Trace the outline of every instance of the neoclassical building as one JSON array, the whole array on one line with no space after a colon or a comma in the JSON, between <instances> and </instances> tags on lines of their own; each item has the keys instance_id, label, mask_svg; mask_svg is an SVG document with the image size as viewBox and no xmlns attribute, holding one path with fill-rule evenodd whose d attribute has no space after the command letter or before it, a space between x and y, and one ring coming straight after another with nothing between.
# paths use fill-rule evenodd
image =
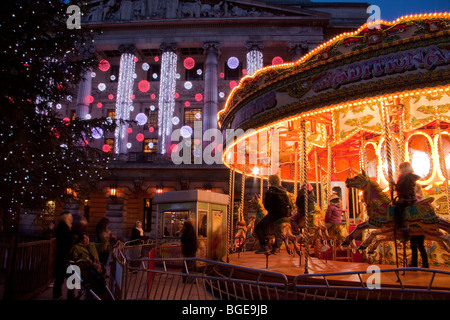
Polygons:
<instances>
[{"instance_id":1,"label":"neoclassical building","mask_svg":"<svg viewBox=\"0 0 450 320\"><path fill-rule=\"evenodd\" d=\"M110 220L109 228L128 238L135 220L143 221L144 229L155 236L157 215L155 206L152 202L155 193L170 191L197 189L229 194L229 170L218 160L223 146L215 145L214 161L209 161L207 148L212 139L208 134L217 128L217 114L223 107L230 92L243 76L265 66L298 60L304 54L338 34L354 30L364 24L368 18L367 3L316 3L308 0L222 1L197 0L193 1L163 0L105 0L92 2L91 10L83 14L82 27L98 31L93 47L86 47L86 53L98 55L100 62L98 67L90 71L79 85L77 96L69 97L67 102L57 106L62 114L69 118L92 118L106 116L114 119L135 120L135 124L121 126L113 133L96 132L95 140L88 143L112 154L115 160L109 166L110 175L104 180L92 184L88 194L80 196L77 204L65 205L66 209L86 215L89 221L89 231L93 233L96 223L104 216ZM257 188L248 178L245 193L250 198ZM236 179L236 189L239 189L240 179ZM236 192L235 201L239 200L240 192ZM173 159L172 154L178 155L178 162Z\"/></svg>"}]
</instances>

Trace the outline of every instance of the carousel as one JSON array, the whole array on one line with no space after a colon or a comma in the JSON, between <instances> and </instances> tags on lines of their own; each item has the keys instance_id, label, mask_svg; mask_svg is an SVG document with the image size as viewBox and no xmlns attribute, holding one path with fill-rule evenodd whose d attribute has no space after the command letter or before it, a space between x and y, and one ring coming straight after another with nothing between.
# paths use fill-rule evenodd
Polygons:
<instances>
[{"instance_id":1,"label":"carousel","mask_svg":"<svg viewBox=\"0 0 450 320\"><path fill-rule=\"evenodd\" d=\"M243 78L230 94L224 107L218 114L218 122L224 135L223 163L230 169L227 260L232 247L242 244L250 234L245 230L249 222L244 220L245 180L251 177L259 181L259 192L252 201L257 213L256 220L265 213L261 201L268 186L267 180L270 175L278 174L284 186L291 186L291 198L295 200L300 186L310 184L316 193L316 210L306 215L302 227L302 236L293 239L295 250L289 250L289 219L280 222L278 232L286 241L287 252L300 255L294 267L303 266L307 274L311 256L322 260L327 247L333 248L333 254L324 259L331 260L344 259L346 264L355 262L358 252L363 252L358 262L390 265L410 263L411 255L409 242L398 243L394 226L392 204L395 194L391 181L397 181L399 164L406 161L412 164L415 174L419 175L423 197L403 215L409 223L411 234L425 235L425 245L431 267L450 267L450 67L450 17L448 13L435 13L402 17L392 22L379 21L364 25L354 32L342 34L319 46L296 62L269 66ZM340 226L327 227L323 220L330 197L337 195L345 209ZM237 222L233 220L234 188L240 178L241 200L236 212ZM239 259L241 263L248 257L255 266L255 259L264 259L263 255L241 253ZM338 248L345 252L344 258L335 253ZM234 264L236 254L231 254Z\"/></svg>"}]
</instances>

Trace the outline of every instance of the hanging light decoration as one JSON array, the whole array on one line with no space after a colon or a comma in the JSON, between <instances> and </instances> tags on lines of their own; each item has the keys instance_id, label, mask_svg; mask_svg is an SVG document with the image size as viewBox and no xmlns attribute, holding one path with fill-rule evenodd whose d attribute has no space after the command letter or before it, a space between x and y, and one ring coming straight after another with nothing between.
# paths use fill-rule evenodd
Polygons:
<instances>
[{"instance_id":1,"label":"hanging light decoration","mask_svg":"<svg viewBox=\"0 0 450 320\"><path fill-rule=\"evenodd\" d=\"M98 67L99 69L100 70L104 72L108 71L110 67L110 63L106 59L102 59L99 63Z\"/></svg>"},{"instance_id":2,"label":"hanging light decoration","mask_svg":"<svg viewBox=\"0 0 450 320\"><path fill-rule=\"evenodd\" d=\"M228 67L231 69L236 69L239 65L239 59L236 57L230 57L227 62Z\"/></svg>"},{"instance_id":3,"label":"hanging light decoration","mask_svg":"<svg viewBox=\"0 0 450 320\"><path fill-rule=\"evenodd\" d=\"M160 137L160 153L166 153L166 140L170 137L172 125L172 120L175 104L176 75L177 65L177 54L172 51L166 51L162 54L161 67L161 76L160 85L159 102L158 125L158 134Z\"/></svg>"},{"instance_id":4,"label":"hanging light decoration","mask_svg":"<svg viewBox=\"0 0 450 320\"><path fill-rule=\"evenodd\" d=\"M194 68L195 64L195 60L191 57L186 57L188 58L185 58L183 63L184 67L188 70L192 70L190 69Z\"/></svg>"},{"instance_id":5,"label":"hanging light decoration","mask_svg":"<svg viewBox=\"0 0 450 320\"><path fill-rule=\"evenodd\" d=\"M129 120L130 116L130 108L132 105L132 101L131 97L133 93L133 89L135 68L135 57L133 53L126 53L121 54L118 86L117 91L116 108L115 112L117 120ZM119 154L127 151L122 143L126 143L128 138L127 131L127 125L123 124L119 124L115 131L115 153Z\"/></svg>"},{"instance_id":6,"label":"hanging light decoration","mask_svg":"<svg viewBox=\"0 0 450 320\"><path fill-rule=\"evenodd\" d=\"M247 74L250 75L254 73L257 70L263 67L263 55L261 51L259 50L252 50L247 53Z\"/></svg>"}]
</instances>

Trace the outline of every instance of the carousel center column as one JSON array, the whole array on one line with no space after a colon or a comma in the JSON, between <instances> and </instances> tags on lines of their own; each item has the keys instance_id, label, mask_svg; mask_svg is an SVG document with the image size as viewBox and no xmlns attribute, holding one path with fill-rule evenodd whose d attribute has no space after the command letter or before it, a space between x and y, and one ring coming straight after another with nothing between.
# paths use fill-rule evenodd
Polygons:
<instances>
[{"instance_id":1,"label":"carousel center column","mask_svg":"<svg viewBox=\"0 0 450 320\"><path fill-rule=\"evenodd\" d=\"M219 50L220 46L219 42L206 42L202 44L205 51L205 69L204 92L203 121L203 131L205 134L203 143L206 144L212 139L213 134L213 130L207 131L210 129L217 129L217 119L216 119L218 111L218 57L220 53Z\"/></svg>"},{"instance_id":2,"label":"carousel center column","mask_svg":"<svg viewBox=\"0 0 450 320\"><path fill-rule=\"evenodd\" d=\"M161 67L161 76L159 98L158 127L158 134L159 138L158 149L158 154L165 155L170 150L172 127L172 121L175 105L176 82L177 64L177 60L178 58L176 52L178 46L174 43L163 43L159 46L162 52Z\"/></svg>"},{"instance_id":3,"label":"carousel center column","mask_svg":"<svg viewBox=\"0 0 450 320\"><path fill-rule=\"evenodd\" d=\"M131 44L127 45L120 45L119 50L121 53L119 73L115 114L117 120L130 120L130 109L132 105L132 98L134 81L135 67L135 57L134 53L136 49L134 45ZM119 122L115 132L115 154L118 155L127 153L128 134L128 124Z\"/></svg>"}]
</instances>

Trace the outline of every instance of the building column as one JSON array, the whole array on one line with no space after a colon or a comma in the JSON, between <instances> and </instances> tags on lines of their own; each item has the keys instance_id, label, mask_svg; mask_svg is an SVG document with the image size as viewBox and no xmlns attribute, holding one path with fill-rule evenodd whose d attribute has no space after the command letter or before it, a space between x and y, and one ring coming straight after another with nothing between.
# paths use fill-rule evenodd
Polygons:
<instances>
[{"instance_id":1,"label":"building column","mask_svg":"<svg viewBox=\"0 0 450 320\"><path fill-rule=\"evenodd\" d=\"M91 94L92 82L92 70L90 67L87 71L82 74L82 78L79 84L77 100L76 107L76 117L79 119L86 119L86 115L89 114L89 107L90 103L88 103L87 98ZM89 45L84 48L83 53L83 58L87 59L92 56L95 52L95 47Z\"/></svg>"},{"instance_id":2,"label":"building column","mask_svg":"<svg viewBox=\"0 0 450 320\"><path fill-rule=\"evenodd\" d=\"M291 61L294 62L298 60L309 51L308 48L308 43L306 42L289 42L288 47L289 45L289 51L291 55Z\"/></svg>"},{"instance_id":3,"label":"building column","mask_svg":"<svg viewBox=\"0 0 450 320\"><path fill-rule=\"evenodd\" d=\"M250 41L246 43L247 53L247 75L251 75L252 74L257 70L263 67L263 55L261 50L262 50L264 46L262 42L260 41Z\"/></svg>"},{"instance_id":4,"label":"building column","mask_svg":"<svg viewBox=\"0 0 450 320\"><path fill-rule=\"evenodd\" d=\"M135 45L120 45L119 50L121 53L119 74L117 90L115 116L117 120L130 120L130 108L132 105L132 101L131 97L133 93L135 66ZM119 123L115 131L115 154L118 155L127 153L128 134L128 123L121 124Z\"/></svg>"},{"instance_id":5,"label":"building column","mask_svg":"<svg viewBox=\"0 0 450 320\"><path fill-rule=\"evenodd\" d=\"M170 150L172 127L172 120L175 104L176 83L177 63L178 58L176 53L177 45L174 43L164 43L160 45L160 50L162 51L161 68L161 74L159 98L158 125L158 133L159 137L158 146L158 153L164 155Z\"/></svg>"},{"instance_id":6,"label":"building column","mask_svg":"<svg viewBox=\"0 0 450 320\"><path fill-rule=\"evenodd\" d=\"M205 132L210 129L217 129L218 98L218 60L220 44L217 42L205 42L202 47L205 49L205 63L204 86L204 95L203 118L203 130L206 134L203 143L208 143L211 139L211 132Z\"/></svg>"}]
</instances>

